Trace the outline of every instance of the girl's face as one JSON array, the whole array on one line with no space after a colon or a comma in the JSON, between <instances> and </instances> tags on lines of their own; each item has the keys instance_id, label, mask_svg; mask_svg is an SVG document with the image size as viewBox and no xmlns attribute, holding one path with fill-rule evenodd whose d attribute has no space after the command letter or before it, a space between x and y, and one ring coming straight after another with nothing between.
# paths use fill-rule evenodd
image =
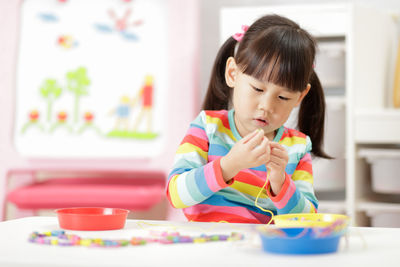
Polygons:
<instances>
[{"instance_id":1,"label":"girl's face","mask_svg":"<svg viewBox=\"0 0 400 267\"><path fill-rule=\"evenodd\" d=\"M286 88L267 82L263 82L241 72L238 68L233 58L229 58L227 62L226 73L226 81L228 85L233 88L233 107L235 110L235 122L237 129L242 137L258 128L263 129L267 138L272 141L275 136L275 131L286 122L293 108L299 105L304 97L310 89L310 85L302 92L294 92L290 91Z\"/></svg>"}]
</instances>

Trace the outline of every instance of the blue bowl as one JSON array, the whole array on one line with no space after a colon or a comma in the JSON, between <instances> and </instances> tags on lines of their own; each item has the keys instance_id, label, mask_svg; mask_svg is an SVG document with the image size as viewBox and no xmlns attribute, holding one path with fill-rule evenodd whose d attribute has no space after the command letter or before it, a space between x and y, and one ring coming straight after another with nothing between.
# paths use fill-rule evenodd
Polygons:
<instances>
[{"instance_id":1,"label":"blue bowl","mask_svg":"<svg viewBox=\"0 0 400 267\"><path fill-rule=\"evenodd\" d=\"M317 235L313 228L276 228L282 235L273 234L275 232L268 233L268 231L259 231L262 243L263 250L270 253L287 254L318 254L333 253L338 250L339 242L343 232L321 237Z\"/></svg>"}]
</instances>

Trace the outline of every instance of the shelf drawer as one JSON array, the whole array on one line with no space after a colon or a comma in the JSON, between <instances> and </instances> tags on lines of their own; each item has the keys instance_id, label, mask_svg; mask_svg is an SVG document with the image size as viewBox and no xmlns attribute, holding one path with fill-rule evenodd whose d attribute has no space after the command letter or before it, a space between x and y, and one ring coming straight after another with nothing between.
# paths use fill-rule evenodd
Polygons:
<instances>
[{"instance_id":1,"label":"shelf drawer","mask_svg":"<svg viewBox=\"0 0 400 267\"><path fill-rule=\"evenodd\" d=\"M376 192L383 193L396 194L400 194L400 180L398 175L400 172L400 149L360 149L358 154L362 157L365 157L367 161L371 166L371 173L372 189Z\"/></svg>"}]
</instances>

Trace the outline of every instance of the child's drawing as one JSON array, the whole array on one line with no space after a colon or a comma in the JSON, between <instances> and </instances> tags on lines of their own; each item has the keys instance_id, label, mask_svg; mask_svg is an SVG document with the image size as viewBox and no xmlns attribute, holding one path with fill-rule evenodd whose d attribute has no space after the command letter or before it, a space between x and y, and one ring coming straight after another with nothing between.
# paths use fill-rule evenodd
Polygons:
<instances>
[{"instance_id":1,"label":"child's drawing","mask_svg":"<svg viewBox=\"0 0 400 267\"><path fill-rule=\"evenodd\" d=\"M25 156L36 157L54 156L59 157L152 157L160 153L166 142L167 95L168 75L167 63L168 55L168 15L167 0L138 0L132 1L98 0L95 5L89 0L70 0L66 3L56 3L52 0L24 0L21 5L20 46L17 65L15 132L14 140L17 151ZM118 33L109 35L106 39L104 33Z\"/></svg>"}]
</instances>

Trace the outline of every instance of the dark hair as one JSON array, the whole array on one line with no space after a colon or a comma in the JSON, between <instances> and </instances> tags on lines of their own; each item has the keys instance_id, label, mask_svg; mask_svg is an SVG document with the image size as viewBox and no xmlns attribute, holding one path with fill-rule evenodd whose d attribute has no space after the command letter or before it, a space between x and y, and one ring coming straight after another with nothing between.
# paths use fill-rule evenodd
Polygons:
<instances>
[{"instance_id":1,"label":"dark hair","mask_svg":"<svg viewBox=\"0 0 400 267\"><path fill-rule=\"evenodd\" d=\"M298 129L309 136L313 144L311 151L313 155L324 158L332 158L322 150L324 131L325 109L325 99L322 87L318 77L313 68L316 50L316 42L313 37L296 23L284 17L276 15L267 15L260 18L251 25L239 43L231 37L223 44L218 53L213 67L210 81L203 105L203 109L210 110L228 109L231 99L231 88L226 84L225 77L226 62L229 57L234 57L236 63L242 72L262 81L270 82L288 88L289 90L302 92L306 89L308 82L312 87L302 102L299 110L298 121ZM234 48L238 45L236 53Z\"/></svg>"}]
</instances>

